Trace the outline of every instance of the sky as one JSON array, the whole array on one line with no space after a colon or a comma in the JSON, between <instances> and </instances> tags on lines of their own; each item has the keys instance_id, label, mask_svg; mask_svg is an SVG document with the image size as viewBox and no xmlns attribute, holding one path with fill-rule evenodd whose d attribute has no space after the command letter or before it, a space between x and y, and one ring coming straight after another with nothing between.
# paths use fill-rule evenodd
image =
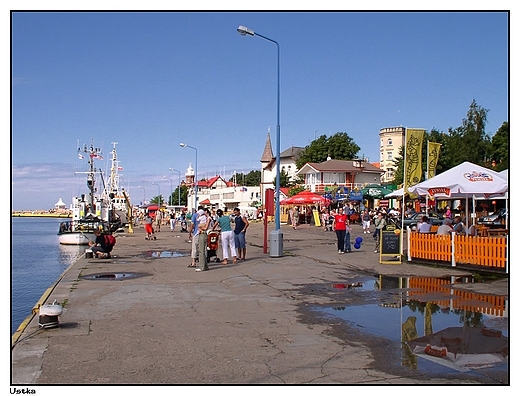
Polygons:
<instances>
[{"instance_id":1,"label":"sky","mask_svg":"<svg viewBox=\"0 0 520 396\"><path fill-rule=\"evenodd\" d=\"M240 36L236 29L241 24L278 43L280 52L280 151L293 146L306 147L314 138L345 131L361 149L357 156L379 162L379 130L394 126L443 130L460 127L472 101L489 110L486 131L491 137L509 117L510 84L509 77L509 15L505 11L442 11L322 11L234 11L128 11L12 12L10 21L11 81L11 210L50 210L60 198L69 206L73 197L87 192L85 175L75 173L86 170L87 162L78 158L77 148L92 144L102 149L104 160L95 164L107 171L113 142L117 143L123 185L135 205L160 194L166 199L179 182L179 171L183 180L188 165L197 166L199 179L220 175L229 180L233 174L261 169L260 161L269 131L276 154L277 106L277 45L259 36ZM181 142L195 148L181 147Z\"/></svg>"}]
</instances>

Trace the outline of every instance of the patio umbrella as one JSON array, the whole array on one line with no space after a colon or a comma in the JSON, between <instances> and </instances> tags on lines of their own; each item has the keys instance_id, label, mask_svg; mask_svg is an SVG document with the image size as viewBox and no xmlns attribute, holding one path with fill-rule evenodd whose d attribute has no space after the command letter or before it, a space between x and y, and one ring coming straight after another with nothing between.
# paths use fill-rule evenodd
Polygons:
<instances>
[{"instance_id":1,"label":"patio umbrella","mask_svg":"<svg viewBox=\"0 0 520 396\"><path fill-rule=\"evenodd\" d=\"M434 333L405 342L411 347L414 355L454 369L460 372L466 372L475 369L479 369L491 367L504 363L508 359L509 351L508 337L503 336L501 331L487 328L478 328L463 326L465 327L450 327Z\"/></svg>"},{"instance_id":2,"label":"patio umbrella","mask_svg":"<svg viewBox=\"0 0 520 396\"><path fill-rule=\"evenodd\" d=\"M317 204L327 206L330 204L330 200L320 195L319 195L306 190L284 200L280 201L280 204L285 205L292 205L292 204L296 205Z\"/></svg>"},{"instance_id":3,"label":"patio umbrella","mask_svg":"<svg viewBox=\"0 0 520 396\"><path fill-rule=\"evenodd\" d=\"M369 185L362 189L361 191L363 195L364 196L368 196L377 199L381 199L392 192L392 190L380 185Z\"/></svg>"},{"instance_id":4,"label":"patio umbrella","mask_svg":"<svg viewBox=\"0 0 520 396\"><path fill-rule=\"evenodd\" d=\"M417 184L408 188L408 191L415 194L425 196L427 195L436 198L445 199L466 198L466 218L469 218L468 209L468 199L477 196L489 197L495 194L505 194L508 190L508 180L504 176L497 172L466 161L432 178Z\"/></svg>"}]
</instances>

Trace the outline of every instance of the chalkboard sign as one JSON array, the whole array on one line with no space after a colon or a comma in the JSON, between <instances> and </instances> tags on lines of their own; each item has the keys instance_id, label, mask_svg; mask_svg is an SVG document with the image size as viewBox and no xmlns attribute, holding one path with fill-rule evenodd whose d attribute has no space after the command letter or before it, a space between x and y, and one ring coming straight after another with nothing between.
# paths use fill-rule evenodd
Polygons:
<instances>
[{"instance_id":1,"label":"chalkboard sign","mask_svg":"<svg viewBox=\"0 0 520 396\"><path fill-rule=\"evenodd\" d=\"M400 255L400 235L396 234L392 231L381 231L381 255Z\"/></svg>"}]
</instances>

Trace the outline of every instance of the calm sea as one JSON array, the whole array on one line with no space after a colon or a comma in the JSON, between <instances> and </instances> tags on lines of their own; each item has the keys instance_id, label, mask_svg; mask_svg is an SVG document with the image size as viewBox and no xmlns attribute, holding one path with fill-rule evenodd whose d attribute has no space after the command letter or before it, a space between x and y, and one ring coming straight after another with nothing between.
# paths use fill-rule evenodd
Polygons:
<instances>
[{"instance_id":1,"label":"calm sea","mask_svg":"<svg viewBox=\"0 0 520 396\"><path fill-rule=\"evenodd\" d=\"M31 315L32 309L44 292L56 282L67 268L79 258L84 252L86 246L65 246L59 244L57 233L60 224L65 219L53 218L27 218L11 217L11 335L15 332L24 319Z\"/></svg>"}]
</instances>

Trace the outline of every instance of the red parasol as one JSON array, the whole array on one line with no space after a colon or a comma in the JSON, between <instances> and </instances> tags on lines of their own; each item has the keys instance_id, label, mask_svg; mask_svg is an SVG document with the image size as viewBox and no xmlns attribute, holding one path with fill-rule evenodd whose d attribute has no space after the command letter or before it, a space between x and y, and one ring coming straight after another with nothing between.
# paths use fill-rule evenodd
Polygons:
<instances>
[{"instance_id":1,"label":"red parasol","mask_svg":"<svg viewBox=\"0 0 520 396\"><path fill-rule=\"evenodd\" d=\"M280 204L285 205L297 205L314 204L318 204L326 206L330 205L330 200L320 195L313 193L306 190L284 200L280 201Z\"/></svg>"}]
</instances>

